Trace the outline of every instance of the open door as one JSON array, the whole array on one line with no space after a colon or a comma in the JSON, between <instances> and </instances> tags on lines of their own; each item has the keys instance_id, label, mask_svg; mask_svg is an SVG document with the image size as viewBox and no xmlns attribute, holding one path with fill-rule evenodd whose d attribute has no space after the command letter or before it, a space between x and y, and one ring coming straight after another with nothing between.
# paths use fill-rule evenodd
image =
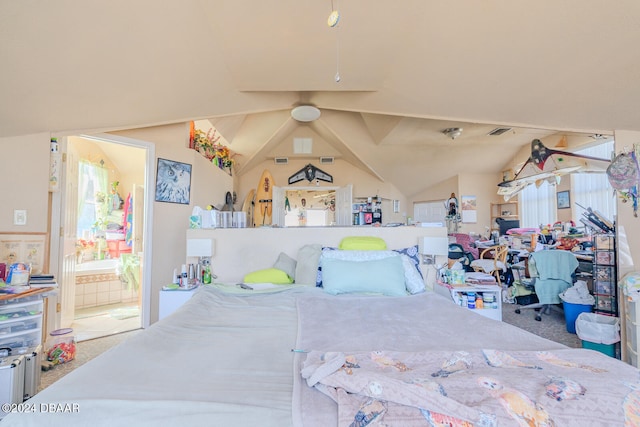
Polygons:
<instances>
[{"instance_id":1,"label":"open door","mask_svg":"<svg viewBox=\"0 0 640 427\"><path fill-rule=\"evenodd\" d=\"M283 227L285 222L285 188L273 186L272 195L272 220L271 224L279 227Z\"/></svg>"},{"instance_id":2,"label":"open door","mask_svg":"<svg viewBox=\"0 0 640 427\"><path fill-rule=\"evenodd\" d=\"M64 183L64 190L61 195L62 221L60 247L61 258L60 273L58 277L58 281L60 292L60 325L65 328L70 327L74 320L75 306L75 283L77 214L78 208L78 156L71 144L67 144L65 139L62 143L63 152L65 152L62 182Z\"/></svg>"},{"instance_id":3,"label":"open door","mask_svg":"<svg viewBox=\"0 0 640 427\"><path fill-rule=\"evenodd\" d=\"M336 190L336 222L338 226L348 226L353 224L352 215L352 185L350 184Z\"/></svg>"}]
</instances>

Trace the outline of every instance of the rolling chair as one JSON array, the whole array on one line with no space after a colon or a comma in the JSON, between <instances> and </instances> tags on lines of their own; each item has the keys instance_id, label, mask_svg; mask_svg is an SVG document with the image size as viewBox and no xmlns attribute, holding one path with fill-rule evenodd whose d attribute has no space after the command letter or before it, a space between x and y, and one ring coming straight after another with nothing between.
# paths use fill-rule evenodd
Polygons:
<instances>
[{"instance_id":1,"label":"rolling chair","mask_svg":"<svg viewBox=\"0 0 640 427\"><path fill-rule=\"evenodd\" d=\"M553 305L562 303L559 295L573 285L576 270L579 264L576 257L572 252L561 250L543 250L531 254L529 258L529 271L531 276L534 277L533 285L539 302L534 304L525 305L515 310L515 313L520 313L522 309L541 309L536 315L535 320L542 321L541 315L549 313Z\"/></svg>"}]
</instances>

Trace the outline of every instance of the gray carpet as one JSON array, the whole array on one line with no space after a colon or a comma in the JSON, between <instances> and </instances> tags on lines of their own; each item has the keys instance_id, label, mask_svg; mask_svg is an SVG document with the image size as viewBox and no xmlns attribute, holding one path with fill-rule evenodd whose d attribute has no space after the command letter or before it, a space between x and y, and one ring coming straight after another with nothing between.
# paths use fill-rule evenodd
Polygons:
<instances>
[{"instance_id":1,"label":"gray carpet","mask_svg":"<svg viewBox=\"0 0 640 427\"><path fill-rule=\"evenodd\" d=\"M522 307L518 305L504 303L502 311L503 318L503 322L513 325L542 337L565 345L574 348L579 348L582 346L581 341L577 335L568 332L566 328L566 321L562 310L562 306L553 306L552 310L547 314L542 314L542 321L536 321L535 318L537 312L532 309L521 310L521 314L516 314L514 309Z\"/></svg>"},{"instance_id":2,"label":"gray carpet","mask_svg":"<svg viewBox=\"0 0 640 427\"><path fill-rule=\"evenodd\" d=\"M126 339L142 331L141 328L136 330L117 334L101 338L83 341L76 343L76 356L73 360L63 364L55 365L52 369L42 372L41 377L40 391L47 387L70 372L102 353L115 346Z\"/></svg>"},{"instance_id":3,"label":"gray carpet","mask_svg":"<svg viewBox=\"0 0 640 427\"><path fill-rule=\"evenodd\" d=\"M515 309L520 306L504 303L503 308L503 321L553 341L575 348L581 347L581 342L577 335L567 332L565 319L561 308L552 310L550 314L542 316L542 321L535 321L536 312L532 310L523 310L521 314L515 314ZM72 361L54 367L50 370L42 373L40 391L73 370L126 339L140 332L140 329L106 337L79 342L77 346L76 358Z\"/></svg>"}]
</instances>

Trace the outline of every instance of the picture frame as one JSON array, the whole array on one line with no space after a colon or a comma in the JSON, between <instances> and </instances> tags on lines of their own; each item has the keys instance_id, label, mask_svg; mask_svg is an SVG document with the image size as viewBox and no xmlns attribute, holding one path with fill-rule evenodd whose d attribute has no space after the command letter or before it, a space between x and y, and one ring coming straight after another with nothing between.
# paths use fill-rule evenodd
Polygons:
<instances>
[{"instance_id":1,"label":"picture frame","mask_svg":"<svg viewBox=\"0 0 640 427\"><path fill-rule=\"evenodd\" d=\"M160 202L176 203L181 204L190 204L190 192L192 165L190 164L179 162L166 159L158 158L156 174L156 180L155 201Z\"/></svg>"},{"instance_id":2,"label":"picture frame","mask_svg":"<svg viewBox=\"0 0 640 427\"><path fill-rule=\"evenodd\" d=\"M559 209L563 209L570 208L570 191L566 190L568 191L565 191L557 192L557 208Z\"/></svg>"}]
</instances>

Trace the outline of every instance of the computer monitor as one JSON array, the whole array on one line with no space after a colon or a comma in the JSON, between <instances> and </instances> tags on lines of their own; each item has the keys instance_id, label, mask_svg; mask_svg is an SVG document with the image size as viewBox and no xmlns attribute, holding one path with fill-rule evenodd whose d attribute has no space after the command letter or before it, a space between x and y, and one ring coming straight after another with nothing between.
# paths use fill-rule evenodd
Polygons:
<instances>
[{"instance_id":1,"label":"computer monitor","mask_svg":"<svg viewBox=\"0 0 640 427\"><path fill-rule=\"evenodd\" d=\"M520 228L520 224L519 220L507 220L500 218L498 218L496 222L498 223L499 229L499 233L500 235L504 235L506 234L508 230L515 228Z\"/></svg>"}]
</instances>

